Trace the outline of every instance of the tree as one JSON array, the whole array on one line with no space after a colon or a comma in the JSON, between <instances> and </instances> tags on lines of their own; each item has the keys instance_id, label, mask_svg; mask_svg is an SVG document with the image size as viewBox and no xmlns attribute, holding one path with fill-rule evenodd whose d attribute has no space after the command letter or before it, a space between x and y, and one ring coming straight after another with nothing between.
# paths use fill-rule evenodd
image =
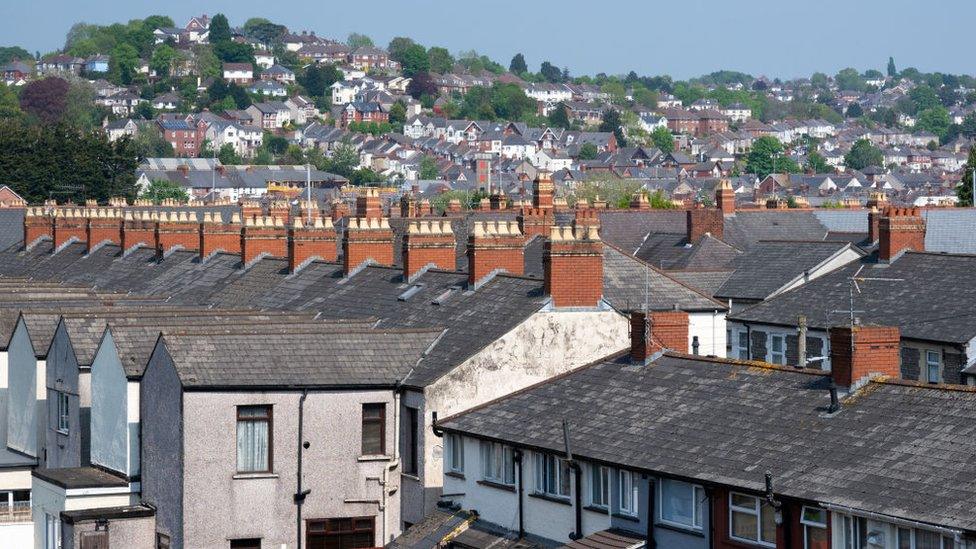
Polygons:
<instances>
[{"instance_id":1,"label":"tree","mask_svg":"<svg viewBox=\"0 0 976 549\"><path fill-rule=\"evenodd\" d=\"M884 159L883 152L866 139L859 139L854 144L851 149L845 156L845 164L847 168L855 170L861 170L869 166L882 166Z\"/></svg>"},{"instance_id":2,"label":"tree","mask_svg":"<svg viewBox=\"0 0 976 549\"><path fill-rule=\"evenodd\" d=\"M32 57L29 52L21 47L17 46L11 46L7 47L0 47L0 65L9 63L9 62L18 60L23 61L28 60Z\"/></svg>"},{"instance_id":3,"label":"tree","mask_svg":"<svg viewBox=\"0 0 976 549\"><path fill-rule=\"evenodd\" d=\"M598 131L607 132L611 132L615 135L618 146L625 147L627 142L623 132L620 113L615 109L608 109L603 112L602 120Z\"/></svg>"},{"instance_id":4,"label":"tree","mask_svg":"<svg viewBox=\"0 0 976 549\"><path fill-rule=\"evenodd\" d=\"M223 41L212 45L213 51L217 58L224 63L248 63L255 64L253 47L247 44L230 41Z\"/></svg>"},{"instance_id":5,"label":"tree","mask_svg":"<svg viewBox=\"0 0 976 549\"><path fill-rule=\"evenodd\" d=\"M155 114L154 110L150 102L146 101L138 104L135 110L135 114L141 118L145 120L151 120L154 118Z\"/></svg>"},{"instance_id":6,"label":"tree","mask_svg":"<svg viewBox=\"0 0 976 549\"><path fill-rule=\"evenodd\" d=\"M898 75L893 57L889 57L887 68L887 76L893 78L897 77Z\"/></svg>"},{"instance_id":7,"label":"tree","mask_svg":"<svg viewBox=\"0 0 976 549\"><path fill-rule=\"evenodd\" d=\"M562 71L557 67L553 65L548 61L543 61L540 68L540 76L547 81L553 83L557 83L562 81Z\"/></svg>"},{"instance_id":8,"label":"tree","mask_svg":"<svg viewBox=\"0 0 976 549\"><path fill-rule=\"evenodd\" d=\"M669 153L674 151L674 142L673 135L667 127L659 126L652 131L650 136L655 146L664 153Z\"/></svg>"},{"instance_id":9,"label":"tree","mask_svg":"<svg viewBox=\"0 0 976 549\"><path fill-rule=\"evenodd\" d=\"M136 155L141 158L150 158L171 157L175 154L171 143L165 140L161 132L153 127L141 129L132 140L132 148Z\"/></svg>"},{"instance_id":10,"label":"tree","mask_svg":"<svg viewBox=\"0 0 976 549\"><path fill-rule=\"evenodd\" d=\"M416 44L411 38L399 36L392 38L387 47L388 56L392 60L402 64L404 58L404 54L409 47Z\"/></svg>"},{"instance_id":11,"label":"tree","mask_svg":"<svg viewBox=\"0 0 976 549\"><path fill-rule=\"evenodd\" d=\"M370 47L374 46L373 40L368 35L353 32L348 35L346 43L348 47L354 50L361 47Z\"/></svg>"},{"instance_id":12,"label":"tree","mask_svg":"<svg viewBox=\"0 0 976 549\"><path fill-rule=\"evenodd\" d=\"M358 152L348 139L344 139L335 145L333 149L332 154L326 167L326 171L348 178L358 166L360 161L360 157Z\"/></svg>"},{"instance_id":13,"label":"tree","mask_svg":"<svg viewBox=\"0 0 976 549\"><path fill-rule=\"evenodd\" d=\"M427 50L428 64L429 70L438 73L449 73L453 68L455 63L455 59L446 48L440 47L432 47Z\"/></svg>"},{"instance_id":14,"label":"tree","mask_svg":"<svg viewBox=\"0 0 976 549\"><path fill-rule=\"evenodd\" d=\"M746 171L756 175L760 180L773 173L800 173L800 168L794 160L784 155L784 148L779 140L771 136L764 136L755 140L746 158Z\"/></svg>"},{"instance_id":15,"label":"tree","mask_svg":"<svg viewBox=\"0 0 976 549\"><path fill-rule=\"evenodd\" d=\"M406 120L406 108L403 102L398 100L390 107L389 114L389 123L394 126L399 127L402 131L402 126Z\"/></svg>"},{"instance_id":16,"label":"tree","mask_svg":"<svg viewBox=\"0 0 976 549\"><path fill-rule=\"evenodd\" d=\"M265 45L273 46L279 44L284 36L287 32L287 28L282 25L275 24L264 18L249 18L241 28L245 36Z\"/></svg>"},{"instance_id":17,"label":"tree","mask_svg":"<svg viewBox=\"0 0 976 549\"><path fill-rule=\"evenodd\" d=\"M553 108L548 117L548 121L550 126L566 129L571 129L571 124L568 115L567 107L563 103L559 103L555 108Z\"/></svg>"},{"instance_id":18,"label":"tree","mask_svg":"<svg viewBox=\"0 0 976 549\"><path fill-rule=\"evenodd\" d=\"M13 89L0 81L0 120L7 119L19 119L23 114L20 108L19 99Z\"/></svg>"},{"instance_id":19,"label":"tree","mask_svg":"<svg viewBox=\"0 0 976 549\"><path fill-rule=\"evenodd\" d=\"M808 154L806 164L807 169L808 169L814 173L827 173L832 171L825 158L818 151L813 151Z\"/></svg>"},{"instance_id":20,"label":"tree","mask_svg":"<svg viewBox=\"0 0 976 549\"><path fill-rule=\"evenodd\" d=\"M420 160L419 179L424 180L432 180L437 179L440 175L436 162L430 156L425 156Z\"/></svg>"},{"instance_id":21,"label":"tree","mask_svg":"<svg viewBox=\"0 0 976 549\"><path fill-rule=\"evenodd\" d=\"M967 162L963 170L963 174L962 179L959 185L956 189L956 193L959 200L958 205L968 207L973 206L973 170L976 169L976 145L969 150Z\"/></svg>"},{"instance_id":22,"label":"tree","mask_svg":"<svg viewBox=\"0 0 976 549\"><path fill-rule=\"evenodd\" d=\"M858 118L863 116L863 110L859 103L853 101L848 107L846 111L846 117L851 118Z\"/></svg>"},{"instance_id":23,"label":"tree","mask_svg":"<svg viewBox=\"0 0 976 549\"><path fill-rule=\"evenodd\" d=\"M528 68L524 57L522 53L517 53L512 59L509 67L509 71L516 75L520 75L528 72Z\"/></svg>"},{"instance_id":24,"label":"tree","mask_svg":"<svg viewBox=\"0 0 976 549\"><path fill-rule=\"evenodd\" d=\"M175 199L181 202L186 202L189 198L188 192L181 186L177 183L167 180L152 180L148 186L140 194L140 198L150 200L155 204L160 204L163 200L170 199Z\"/></svg>"},{"instance_id":25,"label":"tree","mask_svg":"<svg viewBox=\"0 0 976 549\"><path fill-rule=\"evenodd\" d=\"M133 79L137 73L138 66L140 61L138 50L134 47L128 44L118 44L112 51L109 64L109 79L114 82L125 85L131 84Z\"/></svg>"},{"instance_id":26,"label":"tree","mask_svg":"<svg viewBox=\"0 0 976 549\"><path fill-rule=\"evenodd\" d=\"M587 142L582 144L579 149L578 156L578 160L592 160L597 158L598 154L598 150L596 146L592 143Z\"/></svg>"},{"instance_id":27,"label":"tree","mask_svg":"<svg viewBox=\"0 0 976 549\"><path fill-rule=\"evenodd\" d=\"M428 57L427 52L424 47L418 44L414 44L407 47L403 53L401 63L404 76L411 77L419 73L426 73L430 71L430 61Z\"/></svg>"},{"instance_id":28,"label":"tree","mask_svg":"<svg viewBox=\"0 0 976 549\"><path fill-rule=\"evenodd\" d=\"M959 129L959 133L968 139L976 138L976 113L969 113L964 119Z\"/></svg>"},{"instance_id":29,"label":"tree","mask_svg":"<svg viewBox=\"0 0 976 549\"><path fill-rule=\"evenodd\" d=\"M20 95L20 107L24 112L36 116L42 123L51 124L60 122L66 110L69 85L67 81L56 77L50 77L33 81L25 86Z\"/></svg>"},{"instance_id":30,"label":"tree","mask_svg":"<svg viewBox=\"0 0 976 549\"><path fill-rule=\"evenodd\" d=\"M226 143L218 150L217 157L221 164L226 165L237 165L242 163L242 160L235 150L233 145L230 143Z\"/></svg>"},{"instance_id":31,"label":"tree","mask_svg":"<svg viewBox=\"0 0 976 549\"><path fill-rule=\"evenodd\" d=\"M228 21L225 15L221 13L217 13L211 20L209 30L209 41L213 44L229 41L232 39L232 35Z\"/></svg>"},{"instance_id":32,"label":"tree","mask_svg":"<svg viewBox=\"0 0 976 549\"><path fill-rule=\"evenodd\" d=\"M951 123L948 111L940 105L922 111L918 114L916 122L916 128L928 131L939 137L940 139L945 138Z\"/></svg>"},{"instance_id":33,"label":"tree","mask_svg":"<svg viewBox=\"0 0 976 549\"><path fill-rule=\"evenodd\" d=\"M829 83L827 75L821 72L816 72L812 75L810 80L811 84L814 88L825 89L827 88Z\"/></svg>"},{"instance_id":34,"label":"tree","mask_svg":"<svg viewBox=\"0 0 976 549\"><path fill-rule=\"evenodd\" d=\"M864 91L866 85L864 79L856 69L850 68L845 68L838 73L835 77L835 81L839 90L844 90Z\"/></svg>"},{"instance_id":35,"label":"tree","mask_svg":"<svg viewBox=\"0 0 976 549\"><path fill-rule=\"evenodd\" d=\"M931 87L927 85L920 85L911 90L908 95L915 106L917 113L934 107L940 106L942 103L936 91Z\"/></svg>"},{"instance_id":36,"label":"tree","mask_svg":"<svg viewBox=\"0 0 976 549\"><path fill-rule=\"evenodd\" d=\"M177 57L177 53L175 49L166 44L160 44L155 50L150 61L149 65L152 70L156 72L159 77L167 77L169 74L174 61Z\"/></svg>"},{"instance_id":37,"label":"tree","mask_svg":"<svg viewBox=\"0 0 976 549\"><path fill-rule=\"evenodd\" d=\"M331 85L342 79L342 74L334 65L328 64L324 65L318 64L311 64L303 70L297 80L312 97L321 97L327 94Z\"/></svg>"},{"instance_id":38,"label":"tree","mask_svg":"<svg viewBox=\"0 0 976 549\"><path fill-rule=\"evenodd\" d=\"M406 90L409 95L415 99L420 100L422 96L435 96L438 91L436 83L434 82L429 73L423 72L414 74Z\"/></svg>"}]
</instances>

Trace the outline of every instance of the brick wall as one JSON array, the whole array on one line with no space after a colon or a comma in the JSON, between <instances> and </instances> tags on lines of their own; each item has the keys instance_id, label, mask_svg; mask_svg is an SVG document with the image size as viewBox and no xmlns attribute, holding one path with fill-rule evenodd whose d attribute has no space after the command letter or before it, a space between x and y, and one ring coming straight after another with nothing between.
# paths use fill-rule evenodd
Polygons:
<instances>
[{"instance_id":1,"label":"brick wall","mask_svg":"<svg viewBox=\"0 0 976 549\"><path fill-rule=\"evenodd\" d=\"M831 328L829 332L831 351L832 376L838 386L849 387L866 378L871 374L880 374L897 378L901 375L900 364L900 335L897 327L870 326L841 326ZM854 341L853 352L851 342L852 336Z\"/></svg>"},{"instance_id":2,"label":"brick wall","mask_svg":"<svg viewBox=\"0 0 976 549\"><path fill-rule=\"evenodd\" d=\"M189 217L184 214L178 216L174 213L168 216L164 213L157 224L155 230L155 247L160 258L169 251L175 248L191 251L198 251L200 243L199 234L199 225L194 217Z\"/></svg>"},{"instance_id":3,"label":"brick wall","mask_svg":"<svg viewBox=\"0 0 976 549\"><path fill-rule=\"evenodd\" d=\"M73 238L81 242L85 242L87 237L87 220L79 214L72 213L69 215L60 215L54 218L53 227L54 250L56 250Z\"/></svg>"},{"instance_id":4,"label":"brick wall","mask_svg":"<svg viewBox=\"0 0 976 549\"><path fill-rule=\"evenodd\" d=\"M374 219L378 219L382 217L382 210L380 198L378 190L374 188L366 188L357 196L356 203L356 216L360 218Z\"/></svg>"},{"instance_id":5,"label":"brick wall","mask_svg":"<svg viewBox=\"0 0 976 549\"><path fill-rule=\"evenodd\" d=\"M148 212L138 212L134 214L127 213L123 221L123 227L121 237L121 248L125 251L129 250L138 245L151 246L155 246L155 227L156 223Z\"/></svg>"},{"instance_id":6,"label":"brick wall","mask_svg":"<svg viewBox=\"0 0 976 549\"><path fill-rule=\"evenodd\" d=\"M706 233L710 233L714 237L719 239L723 238L724 228L724 219L721 210L710 208L697 208L686 211L686 234L687 238L690 243L697 243Z\"/></svg>"},{"instance_id":7,"label":"brick wall","mask_svg":"<svg viewBox=\"0 0 976 549\"><path fill-rule=\"evenodd\" d=\"M260 217L253 220L246 220L241 233L241 249L242 263L246 266L263 254L270 257L281 258L287 258L287 234L283 220L264 217Z\"/></svg>"},{"instance_id":8,"label":"brick wall","mask_svg":"<svg viewBox=\"0 0 976 549\"><path fill-rule=\"evenodd\" d=\"M554 210L550 209L545 209L522 207L516 218L521 232L527 237L538 235L543 236L548 236L551 229L555 224Z\"/></svg>"},{"instance_id":9,"label":"brick wall","mask_svg":"<svg viewBox=\"0 0 976 549\"><path fill-rule=\"evenodd\" d=\"M389 226L388 220L384 218L349 218L349 224L343 238L343 258L344 272L347 276L356 268L369 260L381 265L392 265L394 261L393 256L393 233Z\"/></svg>"},{"instance_id":10,"label":"brick wall","mask_svg":"<svg viewBox=\"0 0 976 549\"><path fill-rule=\"evenodd\" d=\"M408 226L402 244L404 271L404 277L409 280L417 274L425 267L432 264L436 268L444 270L455 270L456 264L455 237L449 220L434 220L411 222Z\"/></svg>"},{"instance_id":11,"label":"brick wall","mask_svg":"<svg viewBox=\"0 0 976 549\"><path fill-rule=\"evenodd\" d=\"M53 227L52 218L44 213L41 208L28 208L25 214L24 223L24 247L28 246L32 244L42 237L53 239Z\"/></svg>"},{"instance_id":12,"label":"brick wall","mask_svg":"<svg viewBox=\"0 0 976 549\"><path fill-rule=\"evenodd\" d=\"M550 237L544 244L543 260L544 266L544 286L546 294L552 298L554 307L596 307L602 298L603 280L603 244L598 235L596 227L585 228L555 227L551 231Z\"/></svg>"},{"instance_id":13,"label":"brick wall","mask_svg":"<svg viewBox=\"0 0 976 549\"><path fill-rule=\"evenodd\" d=\"M317 218L311 227L304 227L299 219L288 231L288 254L289 272L294 273L311 259L316 258L329 262L335 262L337 258L337 234L329 218L324 222Z\"/></svg>"},{"instance_id":14,"label":"brick wall","mask_svg":"<svg viewBox=\"0 0 976 549\"><path fill-rule=\"evenodd\" d=\"M681 311L651 311L648 318L643 311L631 312L630 321L631 343L631 358L636 362L643 362L657 352L668 349L684 353L688 353L689 316L687 312ZM645 331L650 333L650 339L646 337ZM645 328L648 323L650 328Z\"/></svg>"},{"instance_id":15,"label":"brick wall","mask_svg":"<svg viewBox=\"0 0 976 549\"><path fill-rule=\"evenodd\" d=\"M87 245L87 251L90 253L95 247L104 242L116 245L121 245L121 229L122 219L113 213L113 217L96 217L88 219L86 239Z\"/></svg>"},{"instance_id":16,"label":"brick wall","mask_svg":"<svg viewBox=\"0 0 976 549\"><path fill-rule=\"evenodd\" d=\"M199 225L199 243L198 247L201 260L209 257L219 251L231 254L241 254L241 231L242 227L240 217L236 215L229 224L221 223L219 213L215 218L205 215L204 222Z\"/></svg>"},{"instance_id":17,"label":"brick wall","mask_svg":"<svg viewBox=\"0 0 976 549\"><path fill-rule=\"evenodd\" d=\"M481 282L490 272L498 270L521 276L524 272L524 238L517 224L509 222L500 221L498 222L475 222L472 233L469 237L467 252L469 264L469 284L474 287Z\"/></svg>"},{"instance_id":18,"label":"brick wall","mask_svg":"<svg viewBox=\"0 0 976 549\"><path fill-rule=\"evenodd\" d=\"M904 208L886 207L879 221L879 258L886 261L890 260L905 250L924 251L926 227L925 221L920 215L918 208Z\"/></svg>"}]
</instances>

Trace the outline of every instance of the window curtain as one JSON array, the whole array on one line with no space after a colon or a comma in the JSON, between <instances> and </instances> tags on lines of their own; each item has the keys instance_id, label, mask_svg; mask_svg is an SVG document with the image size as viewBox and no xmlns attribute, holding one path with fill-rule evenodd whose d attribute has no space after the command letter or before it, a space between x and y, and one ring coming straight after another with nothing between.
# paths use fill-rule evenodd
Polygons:
<instances>
[{"instance_id":1,"label":"window curtain","mask_svg":"<svg viewBox=\"0 0 976 549\"><path fill-rule=\"evenodd\" d=\"M242 419L238 422L237 443L237 452L238 472L259 472L268 470L268 424L266 420L250 421ZM255 416L254 412L242 410L241 416Z\"/></svg>"}]
</instances>

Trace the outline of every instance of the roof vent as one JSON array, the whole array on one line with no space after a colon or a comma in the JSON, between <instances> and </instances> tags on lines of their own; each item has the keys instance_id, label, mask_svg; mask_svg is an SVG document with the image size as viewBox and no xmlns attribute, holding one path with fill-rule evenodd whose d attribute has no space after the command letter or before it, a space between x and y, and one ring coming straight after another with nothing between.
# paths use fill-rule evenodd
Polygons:
<instances>
[{"instance_id":1,"label":"roof vent","mask_svg":"<svg viewBox=\"0 0 976 549\"><path fill-rule=\"evenodd\" d=\"M420 291L424 286L423 284L417 284L410 287L405 291L398 296L398 301L406 301L410 299L414 295Z\"/></svg>"}]
</instances>

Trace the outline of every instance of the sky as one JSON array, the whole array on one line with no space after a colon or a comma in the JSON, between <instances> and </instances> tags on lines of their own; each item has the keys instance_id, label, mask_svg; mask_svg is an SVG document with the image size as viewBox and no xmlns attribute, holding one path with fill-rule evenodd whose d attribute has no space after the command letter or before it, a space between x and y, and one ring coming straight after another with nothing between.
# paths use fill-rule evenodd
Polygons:
<instances>
[{"instance_id":1,"label":"sky","mask_svg":"<svg viewBox=\"0 0 976 549\"><path fill-rule=\"evenodd\" d=\"M818 70L832 75L846 66L884 71L890 55L900 69L911 65L925 72L976 73L973 54L976 48L976 2L969 0L691 0L622 0L601 2L574 0L490 0L486 2L447 0L376 0L344 2L325 0L155 0L0 0L0 45L18 45L43 54L62 47L66 31L76 22L107 24L155 14L169 15L181 27L192 14L224 12L233 26L258 15L295 30L310 29L320 35L344 39L351 32L362 32L384 47L393 36L408 36L427 46L445 46L453 52L474 49L507 66L514 53L523 52L532 71L545 59L576 74L627 74L631 69L642 75L668 74L679 80L723 69L781 78L808 76Z\"/></svg>"}]
</instances>

